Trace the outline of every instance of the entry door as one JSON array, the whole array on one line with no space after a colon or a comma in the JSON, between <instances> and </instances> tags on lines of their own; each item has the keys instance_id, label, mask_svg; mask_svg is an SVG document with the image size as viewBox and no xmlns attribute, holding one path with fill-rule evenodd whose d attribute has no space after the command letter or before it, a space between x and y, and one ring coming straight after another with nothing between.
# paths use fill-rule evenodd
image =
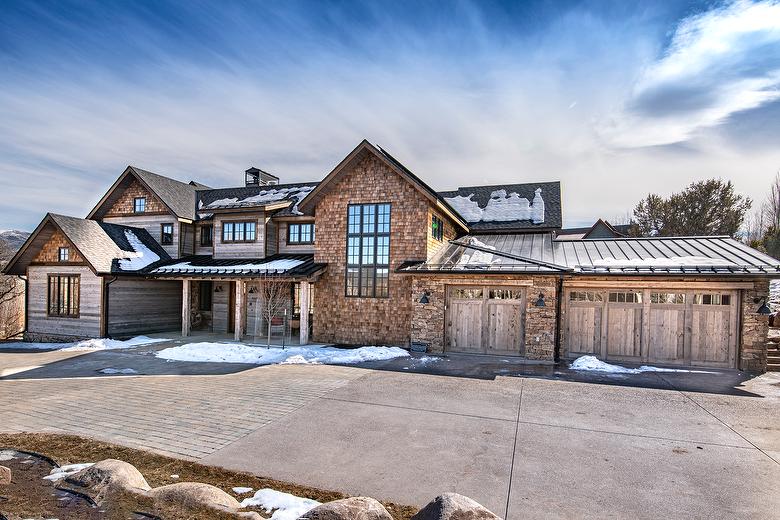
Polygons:
<instances>
[{"instance_id":1,"label":"entry door","mask_svg":"<svg viewBox=\"0 0 780 520\"><path fill-rule=\"evenodd\" d=\"M484 307L484 289L480 287L452 287L449 293L449 306L447 310L447 326L448 350L467 353L484 353L482 342Z\"/></svg>"}]
</instances>

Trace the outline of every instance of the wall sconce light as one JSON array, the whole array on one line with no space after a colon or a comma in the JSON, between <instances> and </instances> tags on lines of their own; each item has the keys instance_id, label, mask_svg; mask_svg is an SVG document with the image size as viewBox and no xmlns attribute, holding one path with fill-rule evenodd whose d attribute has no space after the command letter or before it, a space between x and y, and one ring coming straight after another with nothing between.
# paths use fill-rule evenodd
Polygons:
<instances>
[{"instance_id":1,"label":"wall sconce light","mask_svg":"<svg viewBox=\"0 0 780 520\"><path fill-rule=\"evenodd\" d=\"M767 304L767 303L766 299L762 299L761 304L756 311L758 315L771 315L772 313L770 308ZM755 301L756 304L759 301Z\"/></svg>"},{"instance_id":2,"label":"wall sconce light","mask_svg":"<svg viewBox=\"0 0 780 520\"><path fill-rule=\"evenodd\" d=\"M419 300L419 303L422 304L428 304L429 302L430 291L424 291L422 295Z\"/></svg>"},{"instance_id":3,"label":"wall sconce light","mask_svg":"<svg viewBox=\"0 0 780 520\"><path fill-rule=\"evenodd\" d=\"M214 292L217 293L223 292L223 288L222 285L219 285L215 287Z\"/></svg>"},{"instance_id":4,"label":"wall sconce light","mask_svg":"<svg viewBox=\"0 0 780 520\"><path fill-rule=\"evenodd\" d=\"M546 306L544 298L544 294L540 292L539 295L538 299L536 300L534 305L537 307L544 307Z\"/></svg>"},{"instance_id":5,"label":"wall sconce light","mask_svg":"<svg viewBox=\"0 0 780 520\"><path fill-rule=\"evenodd\" d=\"M250 286L248 292L250 294L255 294L256 292L255 286Z\"/></svg>"}]
</instances>

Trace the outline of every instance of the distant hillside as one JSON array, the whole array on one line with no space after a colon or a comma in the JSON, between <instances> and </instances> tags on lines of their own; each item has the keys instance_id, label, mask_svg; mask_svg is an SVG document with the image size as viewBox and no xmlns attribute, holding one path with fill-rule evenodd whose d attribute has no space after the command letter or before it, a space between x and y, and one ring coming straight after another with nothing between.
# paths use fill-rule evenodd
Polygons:
<instances>
[{"instance_id":1,"label":"distant hillside","mask_svg":"<svg viewBox=\"0 0 780 520\"><path fill-rule=\"evenodd\" d=\"M6 230L4 231L0 231L0 260L7 260L18 250L30 235L31 233L25 231L13 230Z\"/></svg>"}]
</instances>

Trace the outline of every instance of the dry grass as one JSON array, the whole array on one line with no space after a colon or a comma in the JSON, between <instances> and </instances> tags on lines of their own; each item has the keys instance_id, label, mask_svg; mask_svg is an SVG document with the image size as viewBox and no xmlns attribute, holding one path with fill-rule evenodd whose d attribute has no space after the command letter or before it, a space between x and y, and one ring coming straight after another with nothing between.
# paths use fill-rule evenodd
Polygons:
<instances>
[{"instance_id":1,"label":"dry grass","mask_svg":"<svg viewBox=\"0 0 780 520\"><path fill-rule=\"evenodd\" d=\"M251 487L255 489L270 488L287 493L324 502L345 498L344 494L256 476L248 473L238 472L165 456L142 450L116 445L79 436L37 433L25 433L21 434L0 434L0 449L8 448L33 452L49 457L61 465L85 462L94 462L109 458L122 460L134 465L141 472L152 488L176 482L200 482L210 484L229 492L234 487ZM417 508L386 502L382 503L396 520L406 520L417 512ZM173 474L180 475L178 479L171 479Z\"/></svg>"}]
</instances>

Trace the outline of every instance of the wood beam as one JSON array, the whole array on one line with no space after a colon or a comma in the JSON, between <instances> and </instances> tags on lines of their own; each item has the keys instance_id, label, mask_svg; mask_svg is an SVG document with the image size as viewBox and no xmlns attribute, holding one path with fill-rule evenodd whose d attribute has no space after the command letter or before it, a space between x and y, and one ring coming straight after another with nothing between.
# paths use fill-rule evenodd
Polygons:
<instances>
[{"instance_id":1,"label":"wood beam","mask_svg":"<svg viewBox=\"0 0 780 520\"><path fill-rule=\"evenodd\" d=\"M234 332L234 340L240 341L242 336L243 318L244 313L243 310L245 302L244 301L244 290L245 282L242 280L236 280L235 285Z\"/></svg>"},{"instance_id":2,"label":"wood beam","mask_svg":"<svg viewBox=\"0 0 780 520\"><path fill-rule=\"evenodd\" d=\"M191 303L190 298L191 291L190 280L186 279L182 281L182 315L181 319L182 329L182 336L184 337L189 336L191 325L191 314L190 307Z\"/></svg>"},{"instance_id":3,"label":"wood beam","mask_svg":"<svg viewBox=\"0 0 780 520\"><path fill-rule=\"evenodd\" d=\"M307 281L301 281L299 284L299 302L300 306L299 337L299 343L302 345L308 344L309 340L309 333L310 291L310 283Z\"/></svg>"}]
</instances>

